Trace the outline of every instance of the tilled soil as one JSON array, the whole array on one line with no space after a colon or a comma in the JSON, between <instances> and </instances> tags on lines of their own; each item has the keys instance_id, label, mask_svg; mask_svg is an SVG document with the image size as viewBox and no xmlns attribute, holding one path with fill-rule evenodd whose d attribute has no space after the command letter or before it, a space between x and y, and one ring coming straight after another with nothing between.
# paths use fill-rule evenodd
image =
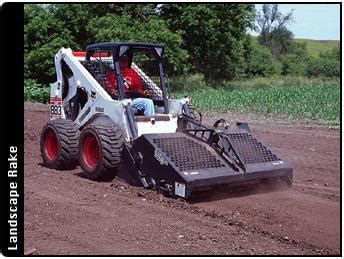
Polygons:
<instances>
[{"instance_id":1,"label":"tilled soil","mask_svg":"<svg viewBox=\"0 0 344 259\"><path fill-rule=\"evenodd\" d=\"M261 121L248 119L253 133L279 155L294 165L294 183L292 189L210 199L191 204L184 201L166 198L152 191L130 186L117 178L109 182L96 182L84 178L80 167L67 171L57 171L43 167L39 147L40 132L45 123L49 120L49 106L25 103L25 130L24 134L25 148L25 250L27 254L40 255L186 255L321 255L339 255L341 235L340 222L340 136L339 130L330 130L323 127L289 123L274 125L264 125ZM224 117L237 119L235 115L228 114ZM209 115L205 118L214 117Z\"/></svg>"}]
</instances>

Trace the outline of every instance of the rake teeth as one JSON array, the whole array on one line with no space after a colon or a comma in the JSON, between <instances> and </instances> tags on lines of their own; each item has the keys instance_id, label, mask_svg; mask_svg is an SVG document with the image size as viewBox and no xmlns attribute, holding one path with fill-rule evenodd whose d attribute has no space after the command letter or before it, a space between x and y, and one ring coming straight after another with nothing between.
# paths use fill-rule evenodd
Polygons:
<instances>
[{"instance_id":1,"label":"rake teeth","mask_svg":"<svg viewBox=\"0 0 344 259\"><path fill-rule=\"evenodd\" d=\"M202 191L197 191L193 193L189 196L188 200L192 201L196 201L205 200L210 196L210 190L206 190Z\"/></svg>"},{"instance_id":2,"label":"rake teeth","mask_svg":"<svg viewBox=\"0 0 344 259\"><path fill-rule=\"evenodd\" d=\"M249 192L254 190L258 188L258 184L250 184L248 185L243 184L239 185L233 186L228 189L228 192L233 193L238 193Z\"/></svg>"},{"instance_id":3,"label":"rake teeth","mask_svg":"<svg viewBox=\"0 0 344 259\"><path fill-rule=\"evenodd\" d=\"M221 196L226 197L227 194L230 197L234 195L234 196L239 194L250 193L254 191L259 188L257 183L253 184L249 184L243 184L228 186L222 186L218 188L214 189L205 190L199 191L195 191L189 195L188 200L193 202L198 201L203 201L212 198L218 194Z\"/></svg>"}]
</instances>

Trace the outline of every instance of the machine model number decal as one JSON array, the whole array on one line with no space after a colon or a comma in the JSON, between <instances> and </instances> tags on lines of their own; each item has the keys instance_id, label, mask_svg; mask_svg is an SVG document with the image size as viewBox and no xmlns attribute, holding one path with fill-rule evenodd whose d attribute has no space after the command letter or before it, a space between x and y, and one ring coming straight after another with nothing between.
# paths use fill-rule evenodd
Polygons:
<instances>
[{"instance_id":1,"label":"machine model number decal","mask_svg":"<svg viewBox=\"0 0 344 259\"><path fill-rule=\"evenodd\" d=\"M160 152L156 149L155 148L154 156L159 162L161 165L168 165L168 162L167 161Z\"/></svg>"},{"instance_id":2,"label":"machine model number decal","mask_svg":"<svg viewBox=\"0 0 344 259\"><path fill-rule=\"evenodd\" d=\"M175 182L175 195L177 195L181 197L185 197L185 184L179 182Z\"/></svg>"},{"instance_id":3,"label":"machine model number decal","mask_svg":"<svg viewBox=\"0 0 344 259\"><path fill-rule=\"evenodd\" d=\"M57 96L50 98L50 110L51 118L61 118L62 114L62 98Z\"/></svg>"},{"instance_id":4,"label":"machine model number decal","mask_svg":"<svg viewBox=\"0 0 344 259\"><path fill-rule=\"evenodd\" d=\"M51 115L55 115L60 116L62 115L62 109L61 105L51 105L50 107L50 111Z\"/></svg>"}]
</instances>

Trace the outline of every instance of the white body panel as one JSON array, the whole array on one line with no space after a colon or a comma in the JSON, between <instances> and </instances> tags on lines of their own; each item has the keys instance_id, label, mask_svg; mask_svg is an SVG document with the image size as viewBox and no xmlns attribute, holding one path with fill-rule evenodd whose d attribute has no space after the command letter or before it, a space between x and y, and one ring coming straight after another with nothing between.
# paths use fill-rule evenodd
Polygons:
<instances>
[{"instance_id":1,"label":"white body panel","mask_svg":"<svg viewBox=\"0 0 344 259\"><path fill-rule=\"evenodd\" d=\"M170 119L169 121L156 121L153 119L149 120L151 121L140 122L136 122L137 124L138 132L138 136L141 136L142 134L161 133L175 133L177 129L177 124L178 118L175 116L169 115Z\"/></svg>"}]
</instances>

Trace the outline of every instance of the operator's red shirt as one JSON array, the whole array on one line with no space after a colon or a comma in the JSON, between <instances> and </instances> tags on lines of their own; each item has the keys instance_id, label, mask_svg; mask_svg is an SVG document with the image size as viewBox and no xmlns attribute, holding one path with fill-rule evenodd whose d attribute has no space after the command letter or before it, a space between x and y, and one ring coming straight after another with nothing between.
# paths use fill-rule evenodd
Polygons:
<instances>
[{"instance_id":1,"label":"operator's red shirt","mask_svg":"<svg viewBox=\"0 0 344 259\"><path fill-rule=\"evenodd\" d=\"M127 68L121 71L122 76L126 81L129 85L130 89L124 83L124 90L127 91L129 90L139 92L143 92L142 80L141 79L135 71L131 68ZM113 89L117 89L117 83L115 73L112 69L112 71L108 71L106 74L105 86L105 90L110 91Z\"/></svg>"}]
</instances>

